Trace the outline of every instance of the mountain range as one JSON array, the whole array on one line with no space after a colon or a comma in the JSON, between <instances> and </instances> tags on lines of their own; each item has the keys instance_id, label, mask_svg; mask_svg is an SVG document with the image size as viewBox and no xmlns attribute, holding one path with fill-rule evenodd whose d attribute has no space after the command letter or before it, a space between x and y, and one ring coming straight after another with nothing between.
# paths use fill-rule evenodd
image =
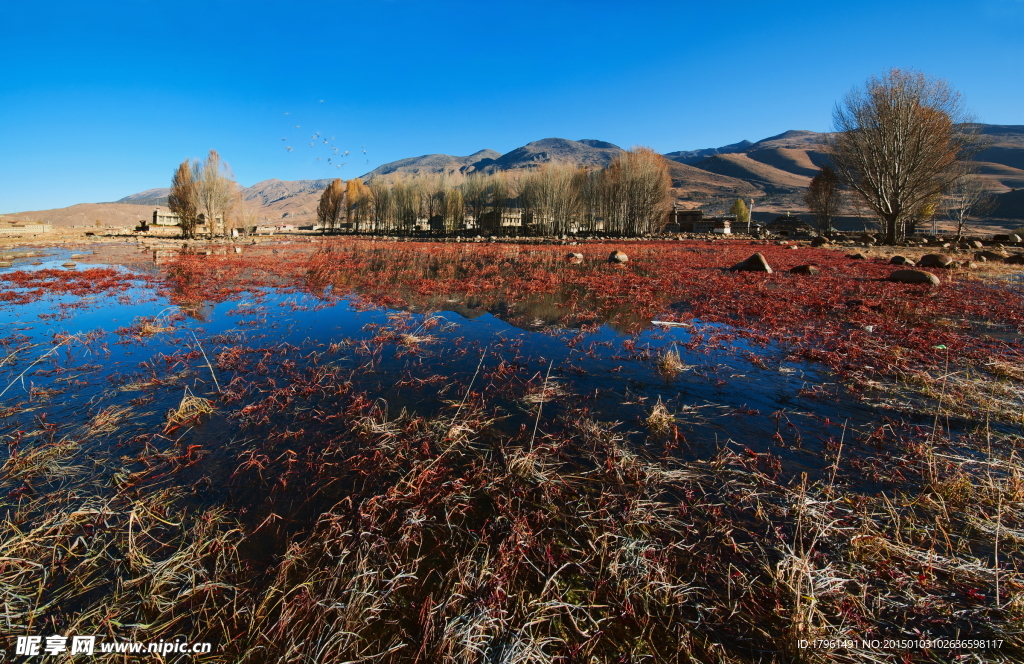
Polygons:
<instances>
[{"instance_id":1,"label":"mountain range","mask_svg":"<svg viewBox=\"0 0 1024 664\"><path fill-rule=\"evenodd\" d=\"M745 140L719 147L666 153L676 200L684 205L722 212L735 197L754 198L759 211L804 210L802 195L814 175L828 160L821 147L826 134L802 130L792 130L754 142ZM611 143L594 139L543 138L503 154L487 148L466 156L432 154L407 158L385 164L361 176L364 181L382 178L389 181L428 174L447 175L456 181L470 174L527 169L555 161L600 167L608 165L624 149ZM1024 125L981 125L977 126L985 147L976 156L978 171L998 203L990 216L1008 219L1024 219L1024 188ZM260 221L312 222L320 193L331 179L287 181L272 179L241 189L243 199L256 207ZM168 188L155 188L129 195L112 203L82 204L65 208L7 215L5 219L32 218L66 226L101 217L110 225L134 222L149 215L139 211L138 206L166 206Z\"/></svg>"}]
</instances>

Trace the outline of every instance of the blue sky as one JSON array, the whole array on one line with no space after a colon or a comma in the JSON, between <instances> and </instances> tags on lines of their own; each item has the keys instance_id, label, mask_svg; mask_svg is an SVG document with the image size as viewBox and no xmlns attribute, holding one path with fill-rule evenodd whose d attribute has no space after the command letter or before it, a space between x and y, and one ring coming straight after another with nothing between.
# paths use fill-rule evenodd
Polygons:
<instances>
[{"instance_id":1,"label":"blue sky","mask_svg":"<svg viewBox=\"0 0 1024 664\"><path fill-rule=\"evenodd\" d=\"M1024 125L1024 0L861 1L856 3L614 0L393 0L260 2L256 0L149 0L50 2L0 2L0 213L114 200L152 187L166 187L179 161L217 149L245 186L266 179L352 178L390 160L430 153L468 154L487 147L503 153L540 137L595 138L624 146L647 145L664 152L760 139L790 129L828 130L834 103L853 87L891 67L910 67L949 80L981 122ZM330 144L351 152L343 168L335 168Z\"/></svg>"}]
</instances>

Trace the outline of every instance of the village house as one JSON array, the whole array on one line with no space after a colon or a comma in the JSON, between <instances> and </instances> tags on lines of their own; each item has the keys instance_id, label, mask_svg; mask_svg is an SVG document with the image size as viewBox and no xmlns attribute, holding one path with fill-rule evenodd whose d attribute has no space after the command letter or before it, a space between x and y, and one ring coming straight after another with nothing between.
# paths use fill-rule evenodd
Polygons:
<instances>
[{"instance_id":1,"label":"village house","mask_svg":"<svg viewBox=\"0 0 1024 664\"><path fill-rule=\"evenodd\" d=\"M776 218L766 226L766 230L776 234L787 236L796 233L810 231L810 226L802 219L788 212Z\"/></svg>"},{"instance_id":2,"label":"village house","mask_svg":"<svg viewBox=\"0 0 1024 664\"><path fill-rule=\"evenodd\" d=\"M669 212L663 232L672 233L681 232L696 233L732 234L732 225L735 221L735 215L725 215L705 218L701 209L674 209Z\"/></svg>"},{"instance_id":3,"label":"village house","mask_svg":"<svg viewBox=\"0 0 1024 664\"><path fill-rule=\"evenodd\" d=\"M181 219L179 215L175 213L167 211L163 211L158 208L153 211L151 226L163 227L176 226L180 226ZM209 227L206 222L206 218L204 214L199 214L197 222L196 233L203 234L208 234L211 232ZM215 216L213 234L225 234L224 217L222 213Z\"/></svg>"}]
</instances>

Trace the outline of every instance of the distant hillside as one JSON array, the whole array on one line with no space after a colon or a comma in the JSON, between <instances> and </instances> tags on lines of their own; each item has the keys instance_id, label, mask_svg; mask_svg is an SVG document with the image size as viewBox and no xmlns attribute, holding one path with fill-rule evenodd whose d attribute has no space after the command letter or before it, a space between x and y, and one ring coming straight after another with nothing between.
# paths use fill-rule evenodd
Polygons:
<instances>
[{"instance_id":1,"label":"distant hillside","mask_svg":"<svg viewBox=\"0 0 1024 664\"><path fill-rule=\"evenodd\" d=\"M503 170L513 170L536 167L545 163L559 162L602 167L608 165L616 155L622 153L623 149L611 143L592 139L585 139L577 141L559 138L547 138L529 143L503 155L493 150L482 150L465 157L460 157L443 154L433 154L399 160L385 164L362 176L364 182L381 177L389 178L427 174L444 174L464 176L474 172L491 173Z\"/></svg>"},{"instance_id":2,"label":"distant hillside","mask_svg":"<svg viewBox=\"0 0 1024 664\"><path fill-rule=\"evenodd\" d=\"M170 192L170 188L155 188L127 196L114 202L118 203L142 205L149 206L159 206L167 204L168 196Z\"/></svg>"},{"instance_id":3,"label":"distant hillside","mask_svg":"<svg viewBox=\"0 0 1024 664\"><path fill-rule=\"evenodd\" d=\"M559 162L600 167L606 166L618 155L625 151L621 147L606 142L586 139L578 141L558 138L547 138L529 143L495 159L487 168L492 171L501 170L510 170L536 167L544 163Z\"/></svg>"},{"instance_id":4,"label":"distant hillside","mask_svg":"<svg viewBox=\"0 0 1024 664\"><path fill-rule=\"evenodd\" d=\"M461 157L443 154L432 154L403 159L383 165L362 176L364 182L376 178L390 176L394 177L423 175L428 174L457 174L464 175L479 169L479 164L489 164L502 155L498 152L487 148L465 157Z\"/></svg>"},{"instance_id":5,"label":"distant hillside","mask_svg":"<svg viewBox=\"0 0 1024 664\"><path fill-rule=\"evenodd\" d=\"M242 190L242 197L244 201L256 207L258 220L262 222L287 219L291 222L310 223L315 219L317 205L322 192L330 183L331 179L288 181L269 179L255 184Z\"/></svg>"},{"instance_id":6,"label":"distant hillside","mask_svg":"<svg viewBox=\"0 0 1024 664\"><path fill-rule=\"evenodd\" d=\"M679 151L667 153L664 156L670 160L685 164L693 164L709 157L720 154L729 154L744 151L754 144L747 140L740 141L740 142L716 148L710 148L686 151Z\"/></svg>"},{"instance_id":7,"label":"distant hillside","mask_svg":"<svg viewBox=\"0 0 1024 664\"><path fill-rule=\"evenodd\" d=\"M1024 189L1022 189L997 195L995 208L990 212L990 216L997 218L1024 220Z\"/></svg>"},{"instance_id":8,"label":"distant hillside","mask_svg":"<svg viewBox=\"0 0 1024 664\"><path fill-rule=\"evenodd\" d=\"M713 156L694 164L696 168L745 181L763 188L769 193L787 193L807 187L810 181L809 177L785 171L770 165L757 161L747 154L739 153L735 154L722 154Z\"/></svg>"},{"instance_id":9,"label":"distant hillside","mask_svg":"<svg viewBox=\"0 0 1024 664\"><path fill-rule=\"evenodd\" d=\"M46 222L58 227L85 226L95 226L98 220L102 226L136 226L140 221L152 218L152 208L147 208L140 205L125 203L85 203L57 209L24 212L4 215L4 221L26 220Z\"/></svg>"},{"instance_id":10,"label":"distant hillside","mask_svg":"<svg viewBox=\"0 0 1024 664\"><path fill-rule=\"evenodd\" d=\"M724 196L745 197L759 196L763 194L762 188L741 179L707 171L696 167L676 162L670 160L669 164L672 186L680 198L688 198L703 199Z\"/></svg>"}]
</instances>

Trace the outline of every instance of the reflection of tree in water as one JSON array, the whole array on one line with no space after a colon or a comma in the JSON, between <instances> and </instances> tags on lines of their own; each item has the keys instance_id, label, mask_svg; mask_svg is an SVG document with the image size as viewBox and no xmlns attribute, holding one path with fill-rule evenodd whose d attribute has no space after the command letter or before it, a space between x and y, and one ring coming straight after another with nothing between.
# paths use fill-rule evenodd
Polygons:
<instances>
[{"instance_id":1,"label":"reflection of tree in water","mask_svg":"<svg viewBox=\"0 0 1024 664\"><path fill-rule=\"evenodd\" d=\"M169 288L168 298L171 303L177 305L181 312L193 319L202 322L207 321L214 308L214 304L205 300L200 285L210 278L209 270L197 260L190 260L198 257L197 252L186 248L177 251L177 259L168 266L167 277Z\"/></svg>"},{"instance_id":2,"label":"reflection of tree in water","mask_svg":"<svg viewBox=\"0 0 1024 664\"><path fill-rule=\"evenodd\" d=\"M229 253L227 259L203 255L212 252L184 249L167 265L168 297L191 317L203 317L213 303L230 298L242 290L277 286L296 287L316 298L330 302L355 293L367 304L420 312L451 311L472 319L487 313L522 329L572 328L605 323L617 331L633 332L648 325L652 317L667 304L667 297L649 294L642 306L629 292L627 284L620 283L624 272L597 259L581 265L567 263L561 251L514 246L430 247L390 243L354 244L281 248L237 257ZM639 265L630 267L632 277L643 277Z\"/></svg>"},{"instance_id":3,"label":"reflection of tree in water","mask_svg":"<svg viewBox=\"0 0 1024 664\"><path fill-rule=\"evenodd\" d=\"M437 256L415 257L404 265L400 272L384 269L386 262L377 255L366 270L377 278L354 287L357 293L373 299L374 295L385 293L392 298L399 298L407 304L403 308L420 312L451 311L471 320L488 313L514 326L526 329L540 329L549 327L578 328L586 325L605 324L619 332L630 333L651 325L651 311L638 310L632 301L603 297L583 284L570 281L593 267L571 266L559 260L552 260L546 251L544 256L507 257L500 261L488 263L485 257L473 257L467 260L445 261ZM539 269L560 275L553 292L532 292L524 294L519 288L524 272ZM458 281L471 279L482 274L490 274L503 285L495 289L465 292ZM437 293L439 282L450 281L453 289L448 292ZM662 305L668 305L668 297L661 297Z\"/></svg>"}]
</instances>

